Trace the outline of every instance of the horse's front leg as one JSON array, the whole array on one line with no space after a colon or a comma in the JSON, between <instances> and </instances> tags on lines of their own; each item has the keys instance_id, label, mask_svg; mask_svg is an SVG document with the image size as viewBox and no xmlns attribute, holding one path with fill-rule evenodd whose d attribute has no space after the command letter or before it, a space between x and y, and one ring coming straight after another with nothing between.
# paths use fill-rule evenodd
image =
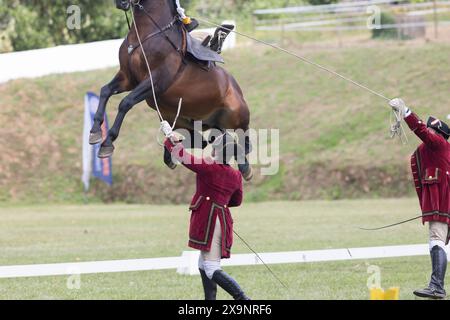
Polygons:
<instances>
[{"instance_id":1,"label":"horse's front leg","mask_svg":"<svg viewBox=\"0 0 450 320\"><path fill-rule=\"evenodd\" d=\"M129 83L123 73L120 71L114 78L111 82L104 86L101 90L98 108L94 118L94 122L92 128L90 132L89 143L92 145L100 143L103 140L101 126L103 124L106 108L107 103L111 96L130 90L128 83Z\"/></svg>"},{"instance_id":2,"label":"horse's front leg","mask_svg":"<svg viewBox=\"0 0 450 320\"><path fill-rule=\"evenodd\" d=\"M109 157L113 154L114 150L113 142L116 140L119 135L122 124L125 117L128 112L137 104L152 96L151 84L150 80L146 80L140 84L126 97L122 100L119 106L117 115L113 125L109 131L108 136L102 144L98 156L100 158L105 158Z\"/></svg>"}]
</instances>

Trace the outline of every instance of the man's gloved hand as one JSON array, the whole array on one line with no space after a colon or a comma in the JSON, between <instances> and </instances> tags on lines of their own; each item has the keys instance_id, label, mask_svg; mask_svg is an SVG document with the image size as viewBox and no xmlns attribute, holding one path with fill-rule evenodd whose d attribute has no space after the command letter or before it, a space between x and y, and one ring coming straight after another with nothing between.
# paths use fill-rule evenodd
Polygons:
<instances>
[{"instance_id":1,"label":"man's gloved hand","mask_svg":"<svg viewBox=\"0 0 450 320\"><path fill-rule=\"evenodd\" d=\"M167 121L162 121L160 130L163 132L167 139L169 139L174 145L184 141L185 137L184 136L173 131L172 127L170 125Z\"/></svg>"},{"instance_id":2,"label":"man's gloved hand","mask_svg":"<svg viewBox=\"0 0 450 320\"><path fill-rule=\"evenodd\" d=\"M389 102L389 104L395 112L396 112L403 118L404 118L410 115L411 113L410 109L408 108L403 100L399 98L395 98Z\"/></svg>"}]
</instances>

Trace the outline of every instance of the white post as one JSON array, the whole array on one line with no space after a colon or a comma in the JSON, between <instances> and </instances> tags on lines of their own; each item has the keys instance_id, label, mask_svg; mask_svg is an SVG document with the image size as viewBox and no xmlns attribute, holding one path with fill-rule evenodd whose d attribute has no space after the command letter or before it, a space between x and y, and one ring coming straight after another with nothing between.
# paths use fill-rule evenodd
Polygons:
<instances>
[{"instance_id":1,"label":"white post","mask_svg":"<svg viewBox=\"0 0 450 320\"><path fill-rule=\"evenodd\" d=\"M183 275L197 275L199 274L198 265L198 261L200 252L198 251L185 251L182 253L181 260L181 264L177 269L177 273Z\"/></svg>"}]
</instances>

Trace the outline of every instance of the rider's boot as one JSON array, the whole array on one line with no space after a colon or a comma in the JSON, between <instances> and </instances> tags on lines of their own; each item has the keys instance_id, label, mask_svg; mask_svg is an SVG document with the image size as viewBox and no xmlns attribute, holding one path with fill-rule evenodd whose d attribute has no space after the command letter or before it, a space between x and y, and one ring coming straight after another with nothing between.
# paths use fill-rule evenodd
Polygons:
<instances>
[{"instance_id":1,"label":"rider's boot","mask_svg":"<svg viewBox=\"0 0 450 320\"><path fill-rule=\"evenodd\" d=\"M447 255L444 249L436 245L432 249L430 253L432 262L432 271L431 280L428 287L424 289L414 291L414 294L419 297L435 299L444 299L446 296L446 292L444 288L444 281L446 272L447 264Z\"/></svg>"},{"instance_id":2,"label":"rider's boot","mask_svg":"<svg viewBox=\"0 0 450 320\"><path fill-rule=\"evenodd\" d=\"M217 290L217 284L212 280L208 278L205 271L201 269L199 269L201 275L203 287L204 288L205 300L216 300Z\"/></svg>"},{"instance_id":3,"label":"rider's boot","mask_svg":"<svg viewBox=\"0 0 450 320\"><path fill-rule=\"evenodd\" d=\"M250 298L246 296L246 295L237 282L230 276L222 270L216 270L213 275L212 280L216 283L229 294L233 297L234 300L250 300Z\"/></svg>"}]
</instances>

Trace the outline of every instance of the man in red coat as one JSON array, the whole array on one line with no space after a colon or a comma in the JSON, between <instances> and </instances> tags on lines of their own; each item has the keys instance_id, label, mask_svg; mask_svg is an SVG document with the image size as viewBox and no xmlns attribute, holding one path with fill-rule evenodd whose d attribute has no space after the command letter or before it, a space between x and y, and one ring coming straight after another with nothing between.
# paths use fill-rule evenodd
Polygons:
<instances>
[{"instance_id":1,"label":"man in red coat","mask_svg":"<svg viewBox=\"0 0 450 320\"><path fill-rule=\"evenodd\" d=\"M188 169L196 173L196 192L190 204L191 215L188 246L200 250L199 267L205 294L205 300L216 300L217 284L231 295L235 300L249 300L235 280L221 269L220 262L222 258L229 258L233 241L233 220L229 208L240 206L243 198L242 181L241 173L228 165L235 152L235 141L229 134L225 134L214 141L212 158L197 158L184 150L183 146L173 133L169 125L163 122L162 129L166 136L165 146L170 152L173 158L179 161Z\"/></svg>"},{"instance_id":2,"label":"man in red coat","mask_svg":"<svg viewBox=\"0 0 450 320\"><path fill-rule=\"evenodd\" d=\"M447 265L446 245L449 241L450 211L450 145L448 141L450 134L450 130L446 123L431 116L426 124L415 114L409 109L401 99L395 99L390 102L391 107L402 116L410 128L423 142L411 157L411 166L415 185L423 215L423 223L429 222L429 239L432 264L432 271L431 280L427 288L414 291L415 296L438 299L445 298L446 294L444 287L444 281Z\"/></svg>"}]
</instances>

